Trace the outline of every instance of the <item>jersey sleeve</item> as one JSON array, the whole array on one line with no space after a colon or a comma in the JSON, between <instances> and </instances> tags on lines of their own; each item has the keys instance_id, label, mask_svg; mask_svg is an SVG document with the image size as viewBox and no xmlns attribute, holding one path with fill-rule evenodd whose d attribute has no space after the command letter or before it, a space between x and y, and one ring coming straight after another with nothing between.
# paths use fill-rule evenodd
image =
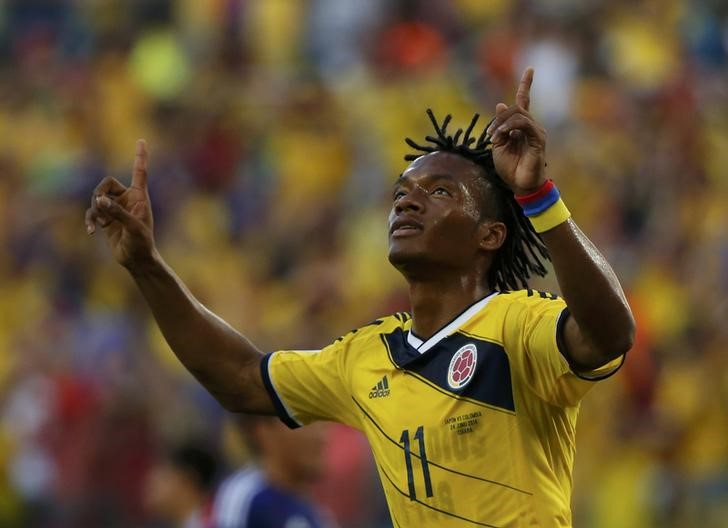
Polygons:
<instances>
[{"instance_id":1,"label":"jersey sleeve","mask_svg":"<svg viewBox=\"0 0 728 528\"><path fill-rule=\"evenodd\" d=\"M297 427L321 420L339 422L358 428L360 427L358 415L354 408L347 369L347 358L352 340L341 338L330 345L320 350L292 350L278 351L264 356L261 363L262 377L267 390L282 421L291 428Z\"/></svg>"},{"instance_id":2,"label":"jersey sleeve","mask_svg":"<svg viewBox=\"0 0 728 528\"><path fill-rule=\"evenodd\" d=\"M563 338L563 329L569 314L565 301L555 295L529 290L515 293L515 298L508 308L504 322L504 340L507 350L511 350L521 377L525 384L543 400L553 405L564 406L576 405L590 389L596 381L607 378L617 371L625 358L620 357L597 369L587 372L577 372L570 366Z\"/></svg>"}]
</instances>

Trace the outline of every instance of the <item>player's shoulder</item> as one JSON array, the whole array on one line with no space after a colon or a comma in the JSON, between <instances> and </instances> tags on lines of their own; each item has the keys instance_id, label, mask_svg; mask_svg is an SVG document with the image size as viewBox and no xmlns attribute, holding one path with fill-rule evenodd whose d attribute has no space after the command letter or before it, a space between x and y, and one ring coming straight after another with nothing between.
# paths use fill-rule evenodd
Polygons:
<instances>
[{"instance_id":1,"label":"player's shoulder","mask_svg":"<svg viewBox=\"0 0 728 528\"><path fill-rule=\"evenodd\" d=\"M558 295L554 293L545 291L530 289L521 289L523 290L501 291L498 296L494 299L494 307L506 310L511 308L530 309L538 309L542 307L552 305L557 305L561 306L565 305L563 299Z\"/></svg>"},{"instance_id":2,"label":"player's shoulder","mask_svg":"<svg viewBox=\"0 0 728 528\"><path fill-rule=\"evenodd\" d=\"M374 337L378 338L380 334L387 334L392 332L399 328L403 329L408 328L411 324L411 315L406 312L397 312L392 314L380 317L352 330L336 339L334 343L346 343Z\"/></svg>"}]
</instances>

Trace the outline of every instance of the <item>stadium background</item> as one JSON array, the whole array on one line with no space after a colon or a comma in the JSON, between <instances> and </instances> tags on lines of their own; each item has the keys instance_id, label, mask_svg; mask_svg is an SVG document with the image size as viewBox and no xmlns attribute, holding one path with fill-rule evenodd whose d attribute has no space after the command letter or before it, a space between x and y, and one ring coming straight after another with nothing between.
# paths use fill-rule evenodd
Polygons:
<instances>
[{"instance_id":1,"label":"stadium background","mask_svg":"<svg viewBox=\"0 0 728 528\"><path fill-rule=\"evenodd\" d=\"M606 254L623 281L639 321L639 339L623 372L588 395L580 417L573 503L576 527L724 527L728 516L728 229L728 4L715 0L591 1L581 0L521 1L249 0L79 0L73 1L7 0L0 3L0 495L0 525L15 526L33 517L72 527L71 519L84 519L84 526L144 526L141 494L146 471L166 446L193 435L222 450L232 466L241 460L238 443L221 410L172 359L131 281L110 257L101 237L87 238L82 217L94 184L106 174L128 179L136 137L146 137L151 149L150 185L161 252L202 300L264 348L317 347L380 314L407 307L404 283L387 264L385 223L391 183L403 168L404 137L428 134L424 108L454 113L456 123L466 123L473 111L489 114L498 100L512 101L514 82L525 65L536 66L533 109L549 130L549 166L578 222ZM327 454L328 476L317 495L346 526L374 526L386 515L365 445L357 435L333 425Z\"/></svg>"}]
</instances>

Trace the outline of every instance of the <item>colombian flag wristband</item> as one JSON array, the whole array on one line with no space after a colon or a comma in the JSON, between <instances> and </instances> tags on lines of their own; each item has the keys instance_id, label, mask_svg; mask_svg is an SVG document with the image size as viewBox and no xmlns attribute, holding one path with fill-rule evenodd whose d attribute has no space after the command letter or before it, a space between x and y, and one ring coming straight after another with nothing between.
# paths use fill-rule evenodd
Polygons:
<instances>
[{"instance_id":1,"label":"colombian flag wristband","mask_svg":"<svg viewBox=\"0 0 728 528\"><path fill-rule=\"evenodd\" d=\"M549 230L566 221L571 215L561 198L558 190L550 178L537 190L530 194L522 196L515 196L516 200L523 209L524 215L528 217L536 232L541 233Z\"/></svg>"}]
</instances>

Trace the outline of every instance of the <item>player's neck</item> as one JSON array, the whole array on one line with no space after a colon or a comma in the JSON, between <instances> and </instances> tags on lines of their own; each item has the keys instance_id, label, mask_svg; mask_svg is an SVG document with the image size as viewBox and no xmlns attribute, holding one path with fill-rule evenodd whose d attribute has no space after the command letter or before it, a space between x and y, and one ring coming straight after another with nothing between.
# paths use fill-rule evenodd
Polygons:
<instances>
[{"instance_id":1,"label":"player's neck","mask_svg":"<svg viewBox=\"0 0 728 528\"><path fill-rule=\"evenodd\" d=\"M413 319L412 331L420 338L428 339L470 305L486 296L491 291L482 279L471 276L457 276L455 277L441 277L436 280L426 281L410 281L409 286L410 300Z\"/></svg>"}]
</instances>

